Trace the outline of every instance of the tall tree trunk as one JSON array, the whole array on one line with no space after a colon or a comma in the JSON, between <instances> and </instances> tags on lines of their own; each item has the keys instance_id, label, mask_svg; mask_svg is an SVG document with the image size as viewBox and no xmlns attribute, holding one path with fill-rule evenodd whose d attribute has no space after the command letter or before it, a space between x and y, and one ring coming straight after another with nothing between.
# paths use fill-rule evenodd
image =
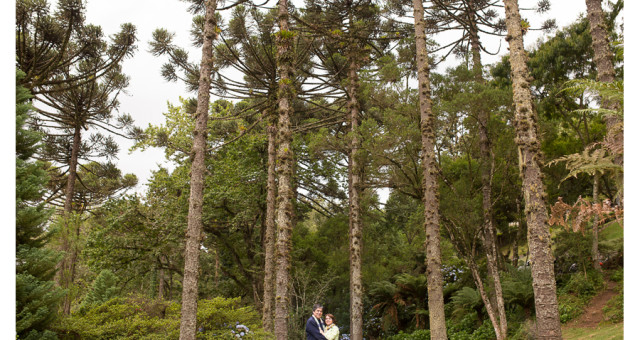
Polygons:
<instances>
[{"instance_id":1,"label":"tall tree trunk","mask_svg":"<svg viewBox=\"0 0 640 340\"><path fill-rule=\"evenodd\" d=\"M593 235L591 253L594 268L602 273L602 269L600 265L600 257L598 248L599 216L594 216L592 235ZM599 204L599 183L600 175L597 171L594 175L593 192L593 204Z\"/></svg>"},{"instance_id":2,"label":"tall tree trunk","mask_svg":"<svg viewBox=\"0 0 640 340\"><path fill-rule=\"evenodd\" d=\"M468 265L477 288L480 294L482 300L485 305L487 313L493 326L496 335L496 339L506 339L506 333L503 332L501 328L501 324L498 318L497 311L496 313L497 308L491 300L485 290L477 263L475 261L475 256L471 255L466 261L467 265Z\"/></svg>"},{"instance_id":3,"label":"tall tree trunk","mask_svg":"<svg viewBox=\"0 0 640 340\"><path fill-rule=\"evenodd\" d=\"M516 199L517 222L517 227L516 236L513 247L513 254L512 265L517 268L518 264L519 257L518 250L519 246L518 243L520 239L522 236L522 230L524 229L524 225L521 218L520 207L520 199L518 196Z\"/></svg>"},{"instance_id":4,"label":"tall tree trunk","mask_svg":"<svg viewBox=\"0 0 640 340\"><path fill-rule=\"evenodd\" d=\"M592 46L594 53L594 59L597 69L597 81L609 83L615 81L615 73L613 65L613 55L609 46L608 33L601 4L601 0L586 0L587 15L590 25L592 40ZM607 128L607 134L617 146L623 148L624 142L623 119L615 115L606 115L604 118ZM619 204L622 209L624 205L623 178L624 175L620 174L616 180L619 192ZM608 109L616 110L616 104L611 102L603 101L602 106ZM624 157L620 154L614 158L614 163L618 165L623 166Z\"/></svg>"},{"instance_id":5,"label":"tall tree trunk","mask_svg":"<svg viewBox=\"0 0 640 340\"><path fill-rule=\"evenodd\" d=\"M69 172L67 180L67 184L65 194L64 212L65 216L69 216L72 211L73 196L75 192L75 183L77 176L77 169L79 152L80 148L81 138L81 128L78 124L74 130L74 134L73 139L71 156L69 162Z\"/></svg>"},{"instance_id":6,"label":"tall tree trunk","mask_svg":"<svg viewBox=\"0 0 640 340\"><path fill-rule=\"evenodd\" d=\"M279 0L278 7L278 19L279 31L276 35L277 54L276 58L279 75L278 102L278 144L276 157L278 182L276 222L276 285L274 331L277 340L286 340L288 336L288 318L290 303L290 279L293 219L293 206L292 202L293 194L292 184L293 172L293 162L291 120L293 113L292 103L294 98L293 73L293 33L289 29L287 5L287 0Z\"/></svg>"},{"instance_id":7,"label":"tall tree trunk","mask_svg":"<svg viewBox=\"0 0 640 340\"><path fill-rule=\"evenodd\" d=\"M196 322L198 291L198 281L199 261L202 227L202 215L206 165L205 163L207 132L207 126L209 106L211 79L211 72L213 61L213 40L217 38L215 14L216 10L216 0L207 0L203 37L202 56L201 60L196 113L196 122L194 132L192 151L193 160L191 165L190 188L187 234L184 259L185 263L182 296L182 310L180 328L180 340L194 340L196 335Z\"/></svg>"},{"instance_id":8,"label":"tall tree trunk","mask_svg":"<svg viewBox=\"0 0 640 340\"><path fill-rule=\"evenodd\" d=\"M158 284L157 299L160 300L164 300L165 280L165 272L163 267L162 258L161 260L162 254L158 259L158 269L157 267Z\"/></svg>"},{"instance_id":9,"label":"tall tree trunk","mask_svg":"<svg viewBox=\"0 0 640 340\"><path fill-rule=\"evenodd\" d=\"M362 222L361 215L360 198L362 190L362 168L360 151L361 147L361 143L359 131L359 118L360 108L357 97L359 82L357 71L359 66L356 60L357 56L351 51L349 68L348 105L348 112L351 125L351 134L349 164L349 237L350 246L349 248L350 262L350 338L356 340L361 340L363 337L363 305L362 298L363 294L362 283L362 259L361 255L362 249Z\"/></svg>"},{"instance_id":10,"label":"tall tree trunk","mask_svg":"<svg viewBox=\"0 0 640 340\"><path fill-rule=\"evenodd\" d=\"M263 328L268 331L273 333L273 329L275 286L275 242L276 228L275 224L276 202L276 147L277 119L271 119L268 128L267 126L268 141L267 180L266 210L265 225L265 233L264 244L265 254L263 308L262 320ZM269 109L270 118L275 115Z\"/></svg>"},{"instance_id":11,"label":"tall tree trunk","mask_svg":"<svg viewBox=\"0 0 640 340\"><path fill-rule=\"evenodd\" d=\"M507 333L507 320L499 274L498 265L498 257L496 233L492 215L492 165L493 161L491 151L491 144L489 134L490 112L484 108L480 108L478 115L478 119L482 191L483 221L483 237L487 260L487 266L489 279L494 292L492 300L495 302L496 311L499 316L499 324L493 324L496 331L496 335L498 340L506 339ZM473 66L476 81L481 84L484 83L481 60L479 39L474 6L474 2L470 1L471 22L469 31L471 38Z\"/></svg>"},{"instance_id":12,"label":"tall tree trunk","mask_svg":"<svg viewBox=\"0 0 640 340\"><path fill-rule=\"evenodd\" d=\"M424 11L422 0L413 0L415 27L417 64L419 85L420 118L422 141L423 192L424 216L426 239L425 238L428 296L428 303L431 335L432 339L447 339L444 309L443 284L441 265L439 213L438 209L439 203L436 166L434 148L435 143L434 122L435 118L432 109L428 58L426 46Z\"/></svg>"},{"instance_id":13,"label":"tall tree trunk","mask_svg":"<svg viewBox=\"0 0 640 340\"><path fill-rule=\"evenodd\" d=\"M63 214L64 231L62 234L62 250L65 254L63 260L58 264L59 269L57 279L57 284L65 289L69 289L73 283L75 275L75 271L77 256L77 250L76 243L79 237L80 226L71 220L71 216L73 209L73 197L75 193L75 184L77 177L77 169L79 153L81 141L81 128L78 124L74 130L71 153L69 161L69 166L65 196L65 200ZM62 311L65 316L70 314L72 298L72 294L66 294L63 299L62 304Z\"/></svg>"},{"instance_id":14,"label":"tall tree trunk","mask_svg":"<svg viewBox=\"0 0 640 340\"><path fill-rule=\"evenodd\" d=\"M522 179L528 230L528 242L531 255L533 283L537 324L537 339L561 339L561 332L552 255L548 222L548 214L546 206L546 194L542 179L542 155L540 149L540 140L538 136L537 114L534 110L529 82L529 73L526 63L527 56L523 44L521 20L517 0L504 0L508 33L507 40L509 44L513 94L516 111L515 116L516 142L518 146L520 170Z\"/></svg>"}]
</instances>

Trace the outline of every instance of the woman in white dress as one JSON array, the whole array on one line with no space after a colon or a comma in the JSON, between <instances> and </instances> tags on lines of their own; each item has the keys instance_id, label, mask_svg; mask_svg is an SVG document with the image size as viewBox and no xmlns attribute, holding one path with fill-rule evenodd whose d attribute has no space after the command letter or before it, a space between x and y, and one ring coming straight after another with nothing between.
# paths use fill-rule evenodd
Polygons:
<instances>
[{"instance_id":1,"label":"woman in white dress","mask_svg":"<svg viewBox=\"0 0 640 340\"><path fill-rule=\"evenodd\" d=\"M325 319L326 329L324 333L324 335L327 339L328 340L338 340L339 336L339 329L335 322L334 316L331 314L326 314Z\"/></svg>"}]
</instances>

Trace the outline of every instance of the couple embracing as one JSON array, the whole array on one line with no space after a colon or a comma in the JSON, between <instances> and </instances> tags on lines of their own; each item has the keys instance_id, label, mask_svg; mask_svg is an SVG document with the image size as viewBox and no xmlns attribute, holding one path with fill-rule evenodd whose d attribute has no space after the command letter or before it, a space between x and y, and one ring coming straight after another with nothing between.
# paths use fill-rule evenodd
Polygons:
<instances>
[{"instance_id":1,"label":"couple embracing","mask_svg":"<svg viewBox=\"0 0 640 340\"><path fill-rule=\"evenodd\" d=\"M312 316L307 321L305 329L306 333L306 340L338 340L339 334L338 326L335 325L335 320L333 314L327 314L324 320L322 318L323 310L323 306L316 303L313 307Z\"/></svg>"}]
</instances>

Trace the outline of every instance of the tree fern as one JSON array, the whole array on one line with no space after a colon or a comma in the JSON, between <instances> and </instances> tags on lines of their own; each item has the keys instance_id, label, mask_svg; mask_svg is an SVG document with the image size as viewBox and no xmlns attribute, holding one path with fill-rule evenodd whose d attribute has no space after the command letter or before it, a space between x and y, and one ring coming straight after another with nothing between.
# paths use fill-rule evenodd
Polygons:
<instances>
[{"instance_id":1,"label":"tree fern","mask_svg":"<svg viewBox=\"0 0 640 340\"><path fill-rule=\"evenodd\" d=\"M547 164L551 165L566 161L565 165L569 173L561 182L571 177L577 177L578 174L585 173L593 176L598 172L602 174L607 172L616 173L623 172L623 167L614 163L614 158L623 153L623 145L617 145L620 143L615 141L608 134L604 141L587 146L581 153L576 153L568 155L553 160ZM614 109L598 108L588 108L572 111L581 114L585 113L599 115L614 115L623 116L624 108L624 86L622 80L611 82L601 82L589 79L575 79L567 82L561 92L567 92L575 96L579 96L589 93L598 97L603 101L615 104ZM616 129L622 129L622 124Z\"/></svg>"}]
</instances>

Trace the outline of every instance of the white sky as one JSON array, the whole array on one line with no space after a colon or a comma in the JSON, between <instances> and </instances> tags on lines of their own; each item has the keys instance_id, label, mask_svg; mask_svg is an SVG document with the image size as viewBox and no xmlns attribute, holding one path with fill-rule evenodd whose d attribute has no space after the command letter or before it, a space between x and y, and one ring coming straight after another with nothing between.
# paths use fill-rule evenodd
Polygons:
<instances>
[{"instance_id":1,"label":"white sky","mask_svg":"<svg viewBox=\"0 0 640 340\"><path fill-rule=\"evenodd\" d=\"M175 43L183 47L190 47L189 32L192 20L186 10L189 4L176 0L87 0L87 22L102 26L104 32L109 35L117 32L121 23L130 22L137 26L138 50L134 57L124 62L124 71L131 79L128 89L129 96L120 96L121 106L119 111L131 114L138 126L144 128L151 124L162 124L168 101L176 104L180 96L189 96L181 83L166 83L160 74L160 67L166 60L152 57L147 51L152 31L161 26L177 34ZM13 109L15 72L13 66L16 54L10 49L15 23L15 2L5 0L0 2L0 24L2 28L0 37L5 47L0 54L1 61L0 74L3 86L2 96L4 109L2 158L7 160L3 169L6 178L15 178L15 169L11 160L15 149ZM128 149L132 144L131 140L121 143L121 152L117 163L124 173L135 173L139 179L138 191L142 191L151 171L164 162L164 153L160 149L129 153ZM556 17L558 27L563 27L574 21L586 9L584 0L552 0L552 7L550 12L542 16L532 13L524 14L534 26L547 17ZM637 152L633 146L639 145L638 135L630 126L636 127L637 119L634 115L636 104L634 86L627 94L626 140L627 150L625 160L628 169L634 169L637 164ZM3 325L1 332L11 336L13 327L15 296L11 287L5 287L1 309ZM627 221L639 221L637 213L628 207L637 207L637 194L629 189L638 187L638 181L633 172L627 172L626 189ZM15 231L8 222L4 227L13 237L5 237L3 245L8 254L3 254L2 268L4 273L13 272L14 268L13 254ZM635 86L638 74L637 59L637 48L631 43L625 47L627 59L631 58L632 62L625 65L625 73ZM11 180L4 180L2 187L4 212L13 220L15 200ZM625 292L625 307L628 315L635 315L638 310L631 301L640 301L639 293L632 289ZM636 43L635 33L639 32L637 23L633 20L625 23L626 37ZM628 244L626 264L628 269L639 259L637 251L631 251L634 245ZM638 229L632 224L626 223L625 240L638 239ZM640 326L632 321L625 324L626 334L640 334ZM625 11L637 14L638 1L627 1ZM531 47L539 35L532 32L525 36L525 46ZM533 7L538 0L520 0L520 8ZM483 64L492 63L498 59L483 56ZM631 278L636 283L638 278L629 276L632 271L627 269L627 284ZM507 54L506 43L503 39L501 55ZM200 52L191 55L191 60L200 60ZM6 284L16 287L12 281ZM633 84L627 81L627 87ZM449 65L455 65L455 60Z\"/></svg>"}]
</instances>

